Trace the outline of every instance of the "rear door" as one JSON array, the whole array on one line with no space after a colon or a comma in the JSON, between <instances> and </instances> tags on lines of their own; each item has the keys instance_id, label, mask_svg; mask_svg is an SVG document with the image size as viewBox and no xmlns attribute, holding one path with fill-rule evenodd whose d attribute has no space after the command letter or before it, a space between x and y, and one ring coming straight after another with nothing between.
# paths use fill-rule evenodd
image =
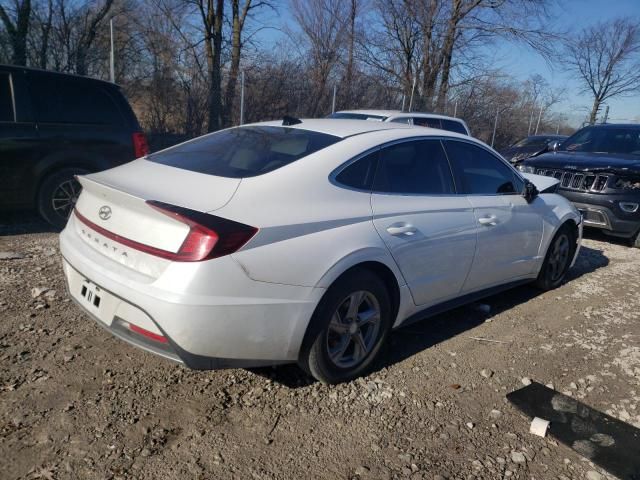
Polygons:
<instances>
[{"instance_id":1,"label":"rear door","mask_svg":"<svg viewBox=\"0 0 640 480\"><path fill-rule=\"evenodd\" d=\"M472 263L476 241L475 221L472 208L466 196L456 194L453 178L441 142L436 139L402 141L381 149L372 195L372 207L375 228L392 254L406 281L417 305L434 304L457 295L461 289Z\"/></svg>"},{"instance_id":2,"label":"rear door","mask_svg":"<svg viewBox=\"0 0 640 480\"><path fill-rule=\"evenodd\" d=\"M443 142L456 175L457 183L461 186L473 208L477 234L477 247L472 267L463 289L464 293L475 291L516 280L531 274L537 262L543 227L542 217L535 205L527 203L521 194L525 184L512 168L488 150L470 142L450 139Z\"/></svg>"},{"instance_id":3,"label":"rear door","mask_svg":"<svg viewBox=\"0 0 640 480\"><path fill-rule=\"evenodd\" d=\"M38 134L34 124L31 120L28 100L24 94L22 81L23 73L0 72L0 189L2 193L0 200L3 206L30 206L35 188L35 178L31 175L32 169L38 158L37 147Z\"/></svg>"}]
</instances>

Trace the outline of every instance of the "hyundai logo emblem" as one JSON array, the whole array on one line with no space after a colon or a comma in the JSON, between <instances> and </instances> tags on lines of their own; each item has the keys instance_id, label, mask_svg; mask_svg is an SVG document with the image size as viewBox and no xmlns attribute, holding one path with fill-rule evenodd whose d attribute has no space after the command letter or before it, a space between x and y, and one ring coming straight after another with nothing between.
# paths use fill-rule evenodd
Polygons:
<instances>
[{"instance_id":1,"label":"hyundai logo emblem","mask_svg":"<svg viewBox=\"0 0 640 480\"><path fill-rule=\"evenodd\" d=\"M112 212L110 207L105 205L105 206L100 207L98 215L103 220L108 220L111 216Z\"/></svg>"}]
</instances>

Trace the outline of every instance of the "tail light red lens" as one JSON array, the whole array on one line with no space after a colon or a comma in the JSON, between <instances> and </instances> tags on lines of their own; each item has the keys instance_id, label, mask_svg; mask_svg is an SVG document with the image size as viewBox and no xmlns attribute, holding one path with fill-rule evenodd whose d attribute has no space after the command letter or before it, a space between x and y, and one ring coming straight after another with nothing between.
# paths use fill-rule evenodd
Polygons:
<instances>
[{"instance_id":1,"label":"tail light red lens","mask_svg":"<svg viewBox=\"0 0 640 480\"><path fill-rule=\"evenodd\" d=\"M136 132L132 134L132 138L134 149L135 158L139 158L144 156L149 153L149 148L147 139L144 133L140 132Z\"/></svg>"},{"instance_id":2,"label":"tail light red lens","mask_svg":"<svg viewBox=\"0 0 640 480\"><path fill-rule=\"evenodd\" d=\"M174 219L189 226L189 231L185 239L177 252L172 252L164 250L135 241L109 231L91 221L74 209L74 213L80 221L107 238L139 251L170 260L180 262L195 262L213 259L233 253L241 248L258 232L257 228L208 214L155 201L146 201L149 206Z\"/></svg>"}]
</instances>

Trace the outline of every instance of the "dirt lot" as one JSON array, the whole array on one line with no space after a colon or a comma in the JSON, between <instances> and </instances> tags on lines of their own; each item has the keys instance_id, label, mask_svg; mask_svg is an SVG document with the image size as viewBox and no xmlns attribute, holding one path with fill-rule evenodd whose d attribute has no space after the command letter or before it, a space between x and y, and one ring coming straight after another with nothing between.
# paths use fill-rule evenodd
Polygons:
<instances>
[{"instance_id":1,"label":"dirt lot","mask_svg":"<svg viewBox=\"0 0 640 480\"><path fill-rule=\"evenodd\" d=\"M529 421L505 401L505 394L521 386L524 376L542 382L630 423L640 427L640 252L595 235L587 240L569 281L562 288L543 294L526 286L486 300L490 314L473 304L396 332L377 370L366 378L332 388L312 382L292 366L248 372L241 370L195 372L132 348L104 332L65 298L56 234L47 231L36 219L16 225L15 218L0 218L0 252L17 252L25 257L0 261L0 478L91 479L129 478L152 479L219 479L357 478L465 479L474 478L599 479L604 473L564 445L528 434ZM470 336L498 340L505 343L478 341Z\"/></svg>"}]
</instances>

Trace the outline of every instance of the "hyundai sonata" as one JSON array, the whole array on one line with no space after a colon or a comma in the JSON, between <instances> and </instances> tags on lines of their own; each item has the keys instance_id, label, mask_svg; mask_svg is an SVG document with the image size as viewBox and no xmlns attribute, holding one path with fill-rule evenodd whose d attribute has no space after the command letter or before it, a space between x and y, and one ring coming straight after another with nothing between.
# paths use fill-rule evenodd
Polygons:
<instances>
[{"instance_id":1,"label":"hyundai sonata","mask_svg":"<svg viewBox=\"0 0 640 480\"><path fill-rule=\"evenodd\" d=\"M554 193L557 179L521 174L486 145L468 136L439 130L386 123L323 119L303 121L287 118L282 122L265 122L212 133L104 172L79 177L83 190L60 240L69 294L91 317L113 334L137 346L197 369L255 366L295 362L323 383L341 382L361 375L371 366L392 328L522 283L533 282L545 290L560 285L577 254L582 232L581 215L567 200Z\"/></svg>"}]
</instances>

